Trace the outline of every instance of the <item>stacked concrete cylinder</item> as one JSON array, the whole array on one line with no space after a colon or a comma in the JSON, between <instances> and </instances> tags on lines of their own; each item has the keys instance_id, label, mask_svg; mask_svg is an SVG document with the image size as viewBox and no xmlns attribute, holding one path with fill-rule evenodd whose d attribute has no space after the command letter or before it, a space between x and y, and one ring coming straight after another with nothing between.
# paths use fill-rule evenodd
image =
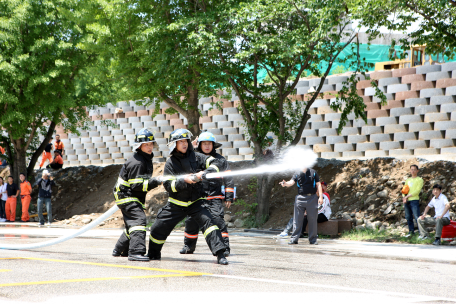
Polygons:
<instances>
[{"instance_id":1,"label":"stacked concrete cylinder","mask_svg":"<svg viewBox=\"0 0 456 304\"><path fill-rule=\"evenodd\" d=\"M456 61L439 65L425 66L387 71L370 72L370 81L361 77L357 87L358 93L363 99L366 106L367 122L356 118L353 114L349 115L349 120L340 134L336 131L342 114L331 109L331 103L336 101L335 94L343 88L348 76L334 76L326 78L321 88L322 98L315 100L310 109L311 117L302 135L301 145L307 145L323 158L393 157L431 155L456 154ZM160 113L151 118L154 106L147 106L132 101L96 107L88 112L94 123L88 130L81 131L81 135L65 134L59 129L66 147L66 155L67 165L120 164L132 155L132 146L135 133L142 128L148 128L155 133L157 144L154 153L157 161L164 161L169 154L167 143L168 136L175 129L187 127L187 119L180 114L169 115L164 112L168 107L163 101L160 105ZM246 134L245 122L237 107L239 98L233 94L229 99L219 99L215 97L201 98L199 108L203 115L200 119L201 128L213 133L222 145L220 152L230 161L248 160L253 158L253 150ZM306 100L306 96L320 85L320 78L299 81L293 100ZM387 96L387 104L381 104L370 82L376 82L379 89ZM116 108L122 109L124 114L116 115ZM218 102L222 108L212 107L213 102Z\"/></svg>"}]
</instances>

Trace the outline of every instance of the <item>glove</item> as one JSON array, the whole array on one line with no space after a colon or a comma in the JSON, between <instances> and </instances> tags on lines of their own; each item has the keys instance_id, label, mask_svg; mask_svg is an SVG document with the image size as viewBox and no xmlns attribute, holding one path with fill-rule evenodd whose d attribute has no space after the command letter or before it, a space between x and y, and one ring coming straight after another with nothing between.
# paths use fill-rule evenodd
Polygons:
<instances>
[{"instance_id":1,"label":"glove","mask_svg":"<svg viewBox=\"0 0 456 304\"><path fill-rule=\"evenodd\" d=\"M149 186L149 187L147 188L152 189L157 187L164 182L162 181L161 177L151 177L148 182Z\"/></svg>"}]
</instances>

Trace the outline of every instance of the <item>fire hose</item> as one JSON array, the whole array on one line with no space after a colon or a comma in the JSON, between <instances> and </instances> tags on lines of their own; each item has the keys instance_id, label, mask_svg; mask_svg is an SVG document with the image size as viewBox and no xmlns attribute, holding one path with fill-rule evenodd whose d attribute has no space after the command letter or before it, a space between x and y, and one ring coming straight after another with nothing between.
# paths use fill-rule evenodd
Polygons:
<instances>
[{"instance_id":1,"label":"fire hose","mask_svg":"<svg viewBox=\"0 0 456 304\"><path fill-rule=\"evenodd\" d=\"M4 244L0 244L0 249L15 250L24 250L35 249L53 245L61 243L68 240L76 237L97 226L116 212L120 209L115 205L112 207L97 219L73 233L59 237L59 238L43 242L31 244L24 244L20 245L10 244L12 245Z\"/></svg>"}]
</instances>

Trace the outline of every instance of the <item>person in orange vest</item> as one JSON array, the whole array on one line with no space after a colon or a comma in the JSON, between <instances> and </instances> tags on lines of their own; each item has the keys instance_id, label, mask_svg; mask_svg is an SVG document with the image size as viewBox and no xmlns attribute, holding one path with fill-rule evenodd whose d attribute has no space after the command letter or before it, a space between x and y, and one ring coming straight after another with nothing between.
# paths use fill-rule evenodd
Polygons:
<instances>
[{"instance_id":1,"label":"person in orange vest","mask_svg":"<svg viewBox=\"0 0 456 304\"><path fill-rule=\"evenodd\" d=\"M52 138L53 140L52 136L49 142L46 146L44 150L42 155L42 159L39 167L42 168L45 163L46 160L48 160L50 164L52 161L52 156L51 151L53 146L52 143ZM63 143L62 144L63 146Z\"/></svg>"},{"instance_id":2,"label":"person in orange vest","mask_svg":"<svg viewBox=\"0 0 456 304\"><path fill-rule=\"evenodd\" d=\"M16 184L14 182L13 176L9 176L8 178L7 193L8 197L5 206L5 210L7 222L15 222L16 210L17 196L19 195L20 191Z\"/></svg>"},{"instance_id":3,"label":"person in orange vest","mask_svg":"<svg viewBox=\"0 0 456 304\"><path fill-rule=\"evenodd\" d=\"M56 135L56 140L54 144L54 150L55 150L59 151L61 155L63 155L64 145L63 143L60 139L60 135Z\"/></svg>"},{"instance_id":4,"label":"person in orange vest","mask_svg":"<svg viewBox=\"0 0 456 304\"><path fill-rule=\"evenodd\" d=\"M4 155L5 153L5 149L4 148L0 146L0 154ZM0 166L4 165L3 164L3 161L1 157L0 159Z\"/></svg>"},{"instance_id":5,"label":"person in orange vest","mask_svg":"<svg viewBox=\"0 0 456 304\"><path fill-rule=\"evenodd\" d=\"M63 167L63 159L60 155L60 151L56 150L54 150L54 160L45 168L60 169Z\"/></svg>"},{"instance_id":6,"label":"person in orange vest","mask_svg":"<svg viewBox=\"0 0 456 304\"><path fill-rule=\"evenodd\" d=\"M26 180L26 177L24 173L21 173L20 176L20 182L21 180L20 187L22 209L21 223L22 222L28 222L30 219L28 210L30 205L31 199L32 188L30 182Z\"/></svg>"}]
</instances>

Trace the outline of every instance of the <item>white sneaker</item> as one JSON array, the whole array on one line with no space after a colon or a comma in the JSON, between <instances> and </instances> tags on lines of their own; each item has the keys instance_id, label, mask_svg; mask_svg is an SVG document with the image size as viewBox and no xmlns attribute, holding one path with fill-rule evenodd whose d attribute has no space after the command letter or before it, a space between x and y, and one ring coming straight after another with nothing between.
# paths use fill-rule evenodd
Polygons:
<instances>
[{"instance_id":1,"label":"white sneaker","mask_svg":"<svg viewBox=\"0 0 456 304\"><path fill-rule=\"evenodd\" d=\"M415 233L410 233L404 236L407 238L409 238L413 236L414 234Z\"/></svg>"},{"instance_id":2,"label":"white sneaker","mask_svg":"<svg viewBox=\"0 0 456 304\"><path fill-rule=\"evenodd\" d=\"M283 232L278 235L277 234L277 238L287 238L288 237L288 233Z\"/></svg>"},{"instance_id":3,"label":"white sneaker","mask_svg":"<svg viewBox=\"0 0 456 304\"><path fill-rule=\"evenodd\" d=\"M421 236L421 235L417 238L420 240L425 240L429 238L426 236Z\"/></svg>"},{"instance_id":4,"label":"white sneaker","mask_svg":"<svg viewBox=\"0 0 456 304\"><path fill-rule=\"evenodd\" d=\"M47 226L51 226L51 223L49 222L46 223Z\"/></svg>"},{"instance_id":5,"label":"white sneaker","mask_svg":"<svg viewBox=\"0 0 456 304\"><path fill-rule=\"evenodd\" d=\"M0 222L6 222L6 219L2 218L0 218Z\"/></svg>"}]
</instances>

